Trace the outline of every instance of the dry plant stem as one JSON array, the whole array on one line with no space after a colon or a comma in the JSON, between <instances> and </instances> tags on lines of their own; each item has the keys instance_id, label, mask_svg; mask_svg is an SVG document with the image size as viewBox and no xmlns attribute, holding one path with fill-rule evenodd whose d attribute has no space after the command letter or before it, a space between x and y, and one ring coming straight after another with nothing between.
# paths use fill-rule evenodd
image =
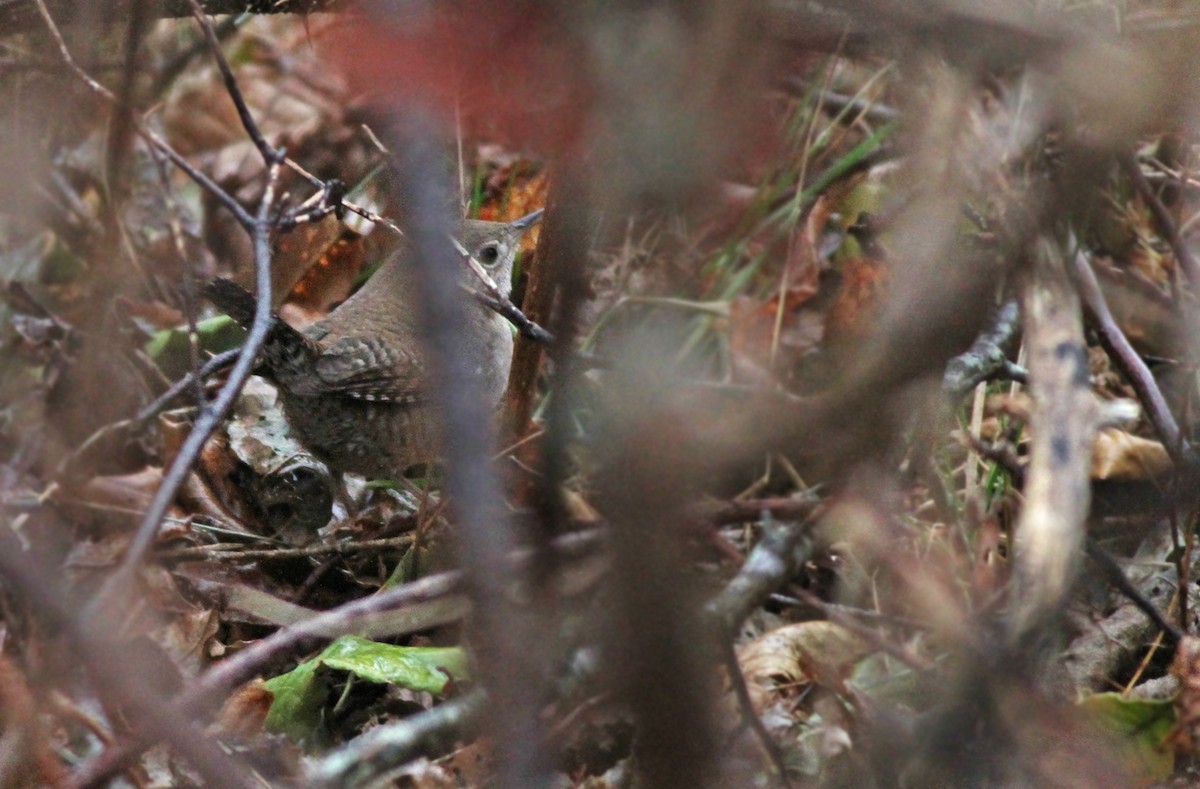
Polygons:
<instances>
[{"instance_id":1,"label":"dry plant stem","mask_svg":"<svg viewBox=\"0 0 1200 789\"><path fill-rule=\"evenodd\" d=\"M1200 268L1188 245L1182 237L1169 210L1158 196L1153 187L1146 178L1133 154L1127 153L1120 157L1120 164L1153 214L1161 232L1168 242L1189 284L1194 292L1200 291Z\"/></svg>"},{"instance_id":2,"label":"dry plant stem","mask_svg":"<svg viewBox=\"0 0 1200 789\"><path fill-rule=\"evenodd\" d=\"M38 614L54 626L61 627L92 675L96 694L126 708L138 736L152 731L192 765L211 786L248 787L252 785L245 775L244 769L207 738L190 718L173 715L170 707L146 692L142 667L124 657L127 650L115 632L97 627L75 615L51 585L59 576L16 542L17 538L7 535L0 539L0 574Z\"/></svg>"},{"instance_id":3,"label":"dry plant stem","mask_svg":"<svg viewBox=\"0 0 1200 789\"><path fill-rule=\"evenodd\" d=\"M474 296L479 302L496 312L513 324L522 337L544 346L551 346L554 342L554 336L529 318L506 297L497 298L485 293L478 293Z\"/></svg>"},{"instance_id":4,"label":"dry plant stem","mask_svg":"<svg viewBox=\"0 0 1200 789\"><path fill-rule=\"evenodd\" d=\"M1090 322L1097 333L1103 347L1121 368L1141 400L1154 427L1177 466L1183 467L1185 442L1179 426L1150 370L1117 324L1110 311L1096 277L1084 253L1080 251L1075 254L1073 261L1073 274Z\"/></svg>"},{"instance_id":5,"label":"dry plant stem","mask_svg":"<svg viewBox=\"0 0 1200 789\"><path fill-rule=\"evenodd\" d=\"M560 164L551 181L552 185L538 251L529 270L522 310L533 321L550 328L557 339L549 351L556 362L574 351L571 342L574 334L573 327L566 327L562 308L553 314L556 297L561 298L562 278L570 274L564 270L583 265L582 259L573 259L580 251L579 233L573 218L586 204L584 191L577 182L573 169L578 166L573 159ZM513 441L523 438L529 431L543 351L541 344L523 339L516 343L505 401L507 422Z\"/></svg>"},{"instance_id":6,"label":"dry plant stem","mask_svg":"<svg viewBox=\"0 0 1200 789\"><path fill-rule=\"evenodd\" d=\"M470 692L398 722L378 727L324 756L306 776L308 785L325 789L363 786L423 755L432 758L451 750L456 741L477 736L486 707L486 697L481 688Z\"/></svg>"},{"instance_id":7,"label":"dry plant stem","mask_svg":"<svg viewBox=\"0 0 1200 789\"><path fill-rule=\"evenodd\" d=\"M1026 500L1016 529L1014 591L1008 634L1015 644L1058 611L1062 601L1079 569L1090 496L1089 471L1098 416L1090 386L1086 348L1084 344L1080 303L1067 275L1061 251L1052 239L1042 234L1033 243L1028 274L1024 289L1025 335L1034 403L1030 421L1033 435L1024 492Z\"/></svg>"},{"instance_id":8,"label":"dry plant stem","mask_svg":"<svg viewBox=\"0 0 1200 789\"><path fill-rule=\"evenodd\" d=\"M588 291L585 269L589 242L587 229L592 203L583 161L576 155L562 162L552 186L547 222L540 240L538 274L545 278L548 319L556 340L547 351L553 366L552 392L545 415L545 438L542 443L541 476L536 480L538 517L542 541L565 529L569 517L563 496L564 486L572 466L569 444L573 432L576 383L583 371L576 356L578 315ZM524 435L535 391L539 355L531 355L525 359L534 366L517 372L515 356L509 394L518 386L518 401L510 403L513 428ZM548 561L535 568L534 579L540 592L542 583L554 575L554 567ZM518 383L517 374L531 376ZM532 343L523 343L532 350Z\"/></svg>"},{"instance_id":9,"label":"dry plant stem","mask_svg":"<svg viewBox=\"0 0 1200 789\"><path fill-rule=\"evenodd\" d=\"M977 507L982 511L983 497L983 491L977 486L980 461L980 456L974 452L969 452L966 460L964 488L968 506ZM973 439L977 439L981 435L986 396L986 385L981 382L975 386L969 423L967 432Z\"/></svg>"},{"instance_id":10,"label":"dry plant stem","mask_svg":"<svg viewBox=\"0 0 1200 789\"><path fill-rule=\"evenodd\" d=\"M297 548L255 549L241 549L240 544L231 550L228 543L224 546L211 545L160 551L155 554L162 559L183 559L194 558L243 561L252 559L275 560L319 556L329 554L347 555L381 549L407 547L413 544L415 538L411 535L407 534L392 538L359 541L330 545L317 545Z\"/></svg>"}]
</instances>

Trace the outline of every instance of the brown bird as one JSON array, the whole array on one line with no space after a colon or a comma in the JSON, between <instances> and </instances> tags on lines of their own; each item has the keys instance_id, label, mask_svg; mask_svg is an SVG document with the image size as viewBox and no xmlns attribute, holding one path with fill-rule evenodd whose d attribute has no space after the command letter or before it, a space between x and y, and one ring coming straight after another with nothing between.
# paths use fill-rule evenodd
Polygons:
<instances>
[{"instance_id":1,"label":"brown bird","mask_svg":"<svg viewBox=\"0 0 1200 789\"><path fill-rule=\"evenodd\" d=\"M285 415L300 441L335 471L349 471L373 478L399 478L410 465L436 460L439 408L429 399L419 324L423 315L415 302L414 275L406 249L387 261L361 289L320 320L299 331L275 316L259 358L259 372L278 386ZM473 299L458 337L490 405L497 405L507 383L513 350L513 330L505 318ZM464 220L458 227L457 240L485 269L506 297L510 291L512 268L523 234L540 219L541 210L510 223ZM218 278L205 291L212 302L245 327L253 321L254 297L241 286ZM463 265L457 275L471 290L478 290L479 280Z\"/></svg>"}]
</instances>

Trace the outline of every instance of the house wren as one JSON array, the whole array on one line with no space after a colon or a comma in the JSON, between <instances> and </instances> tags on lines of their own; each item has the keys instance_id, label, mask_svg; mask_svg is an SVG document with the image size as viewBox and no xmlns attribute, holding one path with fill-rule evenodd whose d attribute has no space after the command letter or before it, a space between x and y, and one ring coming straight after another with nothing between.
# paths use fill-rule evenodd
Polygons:
<instances>
[{"instance_id":1,"label":"house wren","mask_svg":"<svg viewBox=\"0 0 1200 789\"><path fill-rule=\"evenodd\" d=\"M350 471L372 478L397 478L408 466L436 459L439 407L430 400L420 339L422 312L415 300L414 275L405 250L386 262L361 289L320 320L299 331L275 316L259 358L260 371L278 387L285 415L302 444L336 471ZM497 405L506 385L512 357L513 333L507 320L481 303L471 304L458 336L489 404ZM508 296L512 269L522 236L540 217L540 211L510 223L465 220L458 226L457 239ZM254 300L249 292L228 280L214 280L206 291L211 301L245 327L253 320ZM464 264L456 274L471 290L478 290L478 278Z\"/></svg>"}]
</instances>

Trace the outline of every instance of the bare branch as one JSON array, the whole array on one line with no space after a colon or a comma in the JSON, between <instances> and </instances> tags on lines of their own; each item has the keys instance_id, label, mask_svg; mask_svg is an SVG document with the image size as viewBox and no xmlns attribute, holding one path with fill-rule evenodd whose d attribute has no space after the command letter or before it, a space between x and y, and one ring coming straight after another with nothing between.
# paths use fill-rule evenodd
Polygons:
<instances>
[{"instance_id":1,"label":"bare branch","mask_svg":"<svg viewBox=\"0 0 1200 789\"><path fill-rule=\"evenodd\" d=\"M1035 398L1031 424L1033 434L1026 480L1025 503L1016 531L1015 554L1015 588L1009 632L1015 642L1057 611L1080 566L1090 495L1089 470L1098 416L1090 382L1079 300L1068 279L1060 250L1050 238L1040 237L1034 244L1024 299L1031 386Z\"/></svg>"},{"instance_id":2,"label":"bare branch","mask_svg":"<svg viewBox=\"0 0 1200 789\"><path fill-rule=\"evenodd\" d=\"M1072 269L1089 321L1096 331L1104 348L1123 371L1141 400L1152 423L1168 451L1177 464L1182 464L1185 441L1179 426L1150 370L1117 324L1108 306L1102 290L1084 252L1080 250L1074 254Z\"/></svg>"}]
</instances>

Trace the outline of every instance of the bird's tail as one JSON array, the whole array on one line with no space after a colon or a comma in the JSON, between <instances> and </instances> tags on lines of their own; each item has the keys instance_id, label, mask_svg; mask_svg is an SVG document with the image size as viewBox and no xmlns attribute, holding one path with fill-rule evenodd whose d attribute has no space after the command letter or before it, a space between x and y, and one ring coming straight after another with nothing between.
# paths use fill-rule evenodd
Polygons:
<instances>
[{"instance_id":1,"label":"bird's tail","mask_svg":"<svg viewBox=\"0 0 1200 789\"><path fill-rule=\"evenodd\" d=\"M287 384L294 372L310 368L319 353L315 343L284 321L276 314L272 312L267 336L260 354L260 361L266 372L279 383ZM212 303L248 330L253 322L256 305L255 297L241 285L227 279L217 278L210 281L205 288L205 294Z\"/></svg>"}]
</instances>

